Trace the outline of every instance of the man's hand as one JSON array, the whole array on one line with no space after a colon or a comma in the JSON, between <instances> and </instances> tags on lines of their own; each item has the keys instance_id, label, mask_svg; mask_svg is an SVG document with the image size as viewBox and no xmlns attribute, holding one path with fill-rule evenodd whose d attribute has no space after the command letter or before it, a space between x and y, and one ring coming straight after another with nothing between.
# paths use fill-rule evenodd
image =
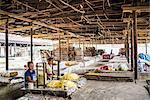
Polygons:
<instances>
[{"instance_id":1,"label":"man's hand","mask_svg":"<svg viewBox=\"0 0 150 100\"><path fill-rule=\"evenodd\" d=\"M31 82L36 83L36 81L32 80L30 76L28 76L27 79L30 83Z\"/></svg>"}]
</instances>

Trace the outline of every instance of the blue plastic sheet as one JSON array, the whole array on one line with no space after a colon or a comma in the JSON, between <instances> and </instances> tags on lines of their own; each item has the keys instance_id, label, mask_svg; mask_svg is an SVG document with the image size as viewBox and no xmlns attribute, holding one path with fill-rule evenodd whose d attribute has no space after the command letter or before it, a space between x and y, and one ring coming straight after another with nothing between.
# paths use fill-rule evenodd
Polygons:
<instances>
[{"instance_id":1,"label":"blue plastic sheet","mask_svg":"<svg viewBox=\"0 0 150 100\"><path fill-rule=\"evenodd\" d=\"M139 58L147 61L150 61L150 55L149 54L145 54L141 53L139 54Z\"/></svg>"}]
</instances>

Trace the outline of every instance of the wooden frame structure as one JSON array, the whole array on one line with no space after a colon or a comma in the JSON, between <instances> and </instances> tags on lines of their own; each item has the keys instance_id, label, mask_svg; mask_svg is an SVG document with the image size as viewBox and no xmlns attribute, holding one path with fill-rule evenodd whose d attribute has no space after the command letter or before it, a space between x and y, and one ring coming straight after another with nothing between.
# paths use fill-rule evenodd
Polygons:
<instances>
[{"instance_id":1,"label":"wooden frame structure","mask_svg":"<svg viewBox=\"0 0 150 100\"><path fill-rule=\"evenodd\" d=\"M132 2L131 0L127 0L124 2L120 1L122 0L117 1L109 0L88 0L82 1L68 0L34 0L30 1L26 0L12 0L4 1L2 0L1 5L0 16L1 14L0 25L0 32L5 32L5 28L3 26L5 23L4 19L8 16L10 17L9 20L9 33L15 34L26 35L30 35L30 30L32 27L35 32L33 35L36 35L36 38L56 39L58 40L59 39L59 35L55 36L51 35L59 32L64 33L64 37L63 38L71 37L76 38L79 36L83 36L85 38L89 37L90 39L92 33L92 38L100 37L97 39L99 44L100 43L124 43L126 35L125 36L125 31L129 31L128 24L133 21L132 18L132 11L134 10L138 13L137 18L137 22L138 42L141 43L145 43L145 39L148 43L150 40L146 35L147 33L149 37L149 33L150 31L149 28L149 16L150 11L148 3L149 1L148 0L144 0L136 1L138 5L134 6L132 6ZM101 42L102 40L106 42ZM32 23L32 25L29 24Z\"/></svg>"},{"instance_id":2,"label":"wooden frame structure","mask_svg":"<svg viewBox=\"0 0 150 100\"><path fill-rule=\"evenodd\" d=\"M2 0L0 3L1 10L0 11L0 32L6 32L6 62L8 65L8 34L14 34L26 36L31 36L31 55L32 55L32 41L32 37L36 38L53 39L51 40L57 39L60 43L60 39L65 39L70 38L69 42L76 40L84 44L89 40L93 45L93 38L96 44L105 44L103 43L110 44L114 43L117 44L124 44L126 39L126 46L128 50L129 48L129 43L131 43L131 58L136 59L131 61L133 67L135 71L135 79L137 79L137 43L141 43L150 42L150 18L149 14L150 14L149 0L127 0L123 2L122 0L115 1L113 0L29 0ZM33 58L32 56L31 57L31 62ZM130 33L131 39L129 36ZM129 55L129 50L128 52Z\"/></svg>"}]
</instances>

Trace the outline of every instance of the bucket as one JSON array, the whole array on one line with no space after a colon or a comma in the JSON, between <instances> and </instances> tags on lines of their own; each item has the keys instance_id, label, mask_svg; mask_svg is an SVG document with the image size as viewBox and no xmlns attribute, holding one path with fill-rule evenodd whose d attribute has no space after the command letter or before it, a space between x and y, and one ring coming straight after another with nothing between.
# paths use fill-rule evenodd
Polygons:
<instances>
[{"instance_id":1,"label":"bucket","mask_svg":"<svg viewBox=\"0 0 150 100\"><path fill-rule=\"evenodd\" d=\"M34 83L30 83L32 82L28 83L28 89L34 89Z\"/></svg>"}]
</instances>

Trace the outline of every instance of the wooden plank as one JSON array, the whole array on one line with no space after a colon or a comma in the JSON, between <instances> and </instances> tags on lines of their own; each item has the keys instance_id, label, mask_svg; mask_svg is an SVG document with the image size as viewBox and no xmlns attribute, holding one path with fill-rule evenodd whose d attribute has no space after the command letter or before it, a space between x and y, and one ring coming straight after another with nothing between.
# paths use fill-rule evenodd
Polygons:
<instances>
[{"instance_id":1,"label":"wooden plank","mask_svg":"<svg viewBox=\"0 0 150 100\"><path fill-rule=\"evenodd\" d=\"M35 11L39 12L39 10L34 8L35 7L32 7L28 5L17 0L11 0L13 1L24 6L29 8Z\"/></svg>"},{"instance_id":2,"label":"wooden plank","mask_svg":"<svg viewBox=\"0 0 150 100\"><path fill-rule=\"evenodd\" d=\"M150 7L148 6L122 6L123 12L128 12L132 13L132 11L141 12L150 12Z\"/></svg>"},{"instance_id":3,"label":"wooden plank","mask_svg":"<svg viewBox=\"0 0 150 100\"><path fill-rule=\"evenodd\" d=\"M56 32L58 33L46 33L48 34L37 33L34 35L32 36L36 38L48 37L59 36L59 35L62 36L64 36L64 32L58 32L60 33ZM69 34L69 36L70 36L70 35Z\"/></svg>"},{"instance_id":4,"label":"wooden plank","mask_svg":"<svg viewBox=\"0 0 150 100\"><path fill-rule=\"evenodd\" d=\"M71 18L67 17L67 19L68 19L75 24L79 26L84 26L80 24L75 21L74 22Z\"/></svg>"},{"instance_id":5,"label":"wooden plank","mask_svg":"<svg viewBox=\"0 0 150 100\"><path fill-rule=\"evenodd\" d=\"M56 96L67 97L68 95L68 91L60 89L54 89L44 88L46 89L40 88L28 89L22 88L21 91L23 91L27 93L38 94L42 94L40 93L45 94L47 94Z\"/></svg>"},{"instance_id":6,"label":"wooden plank","mask_svg":"<svg viewBox=\"0 0 150 100\"><path fill-rule=\"evenodd\" d=\"M146 32L150 32L150 29L137 29L137 32L140 34ZM123 30L123 32L130 31L128 30Z\"/></svg>"},{"instance_id":7,"label":"wooden plank","mask_svg":"<svg viewBox=\"0 0 150 100\"><path fill-rule=\"evenodd\" d=\"M33 28L34 31L36 29L40 27L38 26L24 26L23 27L13 28L9 28L9 30L8 28L9 32L19 31L28 30L32 28ZM0 30L0 32L6 32L4 30Z\"/></svg>"},{"instance_id":8,"label":"wooden plank","mask_svg":"<svg viewBox=\"0 0 150 100\"><path fill-rule=\"evenodd\" d=\"M69 27L78 28L81 27L79 25L75 25L72 23L63 23L59 24L53 24L50 26L56 27L60 27L65 28L63 27L68 27L71 28Z\"/></svg>"},{"instance_id":9,"label":"wooden plank","mask_svg":"<svg viewBox=\"0 0 150 100\"><path fill-rule=\"evenodd\" d=\"M89 73L85 74L85 76L83 76L89 80L93 80L106 81L120 81L133 82L133 73L129 72L120 72L122 73L114 72L108 72L110 73L106 72L107 73L103 72L104 73L97 73L93 74L93 75Z\"/></svg>"}]
</instances>

